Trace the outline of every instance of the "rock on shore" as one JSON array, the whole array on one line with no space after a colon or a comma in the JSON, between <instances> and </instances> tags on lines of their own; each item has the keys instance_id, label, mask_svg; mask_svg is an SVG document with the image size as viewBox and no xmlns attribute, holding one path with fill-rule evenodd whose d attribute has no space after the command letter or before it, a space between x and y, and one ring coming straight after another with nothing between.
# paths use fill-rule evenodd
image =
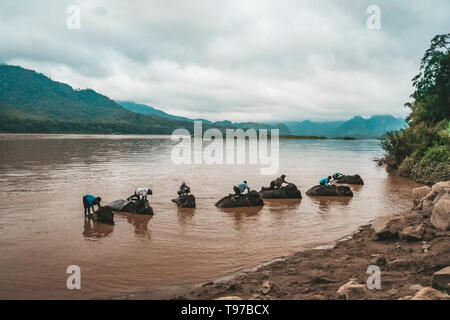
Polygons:
<instances>
[{"instance_id":1,"label":"rock on shore","mask_svg":"<svg viewBox=\"0 0 450 320\"><path fill-rule=\"evenodd\" d=\"M444 182L439 182L432 186L432 188L426 187L416 188L413 190L414 208L416 210L422 210L427 213L431 213L431 217L430 221L435 228L442 230L450 230L450 181L442 181Z\"/></svg>"}]
</instances>

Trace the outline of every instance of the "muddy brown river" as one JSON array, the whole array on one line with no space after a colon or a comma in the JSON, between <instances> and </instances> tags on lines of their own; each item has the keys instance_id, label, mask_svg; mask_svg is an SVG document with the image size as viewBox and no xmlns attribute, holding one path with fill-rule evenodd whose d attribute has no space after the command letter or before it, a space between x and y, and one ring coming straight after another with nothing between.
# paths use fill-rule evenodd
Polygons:
<instances>
[{"instance_id":1,"label":"muddy brown river","mask_svg":"<svg viewBox=\"0 0 450 320\"><path fill-rule=\"evenodd\" d=\"M146 292L158 297L159 290L208 281L296 251L332 242L354 232L357 228L378 216L395 213L411 207L411 190L416 186L407 180L389 175L382 169L376 167L373 159L383 153L378 140L280 140L280 174L285 172L287 181L297 184L303 195L303 200L266 200L263 208L237 209L219 209L214 206L215 202L232 191L232 186L246 179L251 187L258 190L275 176L261 176L259 165L174 165L171 159L173 144L168 136L36 135L0 135L0 299L24 298L71 299L111 298ZM155 213L153 217L116 213L114 226L85 222L83 215L82 196L87 193L102 196L102 204L131 195L135 188L151 186L153 191L150 201ZM311 198L305 195L307 189L317 183L319 179L335 172L360 174L367 184L357 187L352 186L354 197L350 199ZM179 182L187 181L197 199L197 209L178 209L173 202ZM68 265L78 265L81 271L81 290L69 290L66 285Z\"/></svg>"}]
</instances>

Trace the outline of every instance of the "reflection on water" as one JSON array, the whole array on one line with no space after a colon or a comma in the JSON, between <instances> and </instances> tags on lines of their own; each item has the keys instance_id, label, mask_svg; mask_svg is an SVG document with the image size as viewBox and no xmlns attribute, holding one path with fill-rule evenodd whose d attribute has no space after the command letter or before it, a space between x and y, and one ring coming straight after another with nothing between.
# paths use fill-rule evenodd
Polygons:
<instances>
[{"instance_id":1,"label":"reflection on water","mask_svg":"<svg viewBox=\"0 0 450 320\"><path fill-rule=\"evenodd\" d=\"M177 207L178 221L181 227L192 222L195 212L196 209L194 208L181 208Z\"/></svg>"},{"instance_id":2,"label":"reflection on water","mask_svg":"<svg viewBox=\"0 0 450 320\"><path fill-rule=\"evenodd\" d=\"M127 222L133 226L134 226L134 233L139 236L147 236L148 239L151 239L151 233L148 225L153 216L151 215L143 215L128 213L118 212L114 212L115 219L126 219Z\"/></svg>"},{"instance_id":3,"label":"reflection on water","mask_svg":"<svg viewBox=\"0 0 450 320\"><path fill-rule=\"evenodd\" d=\"M85 219L84 224L83 233L84 239L89 240L101 238L108 236L113 232L114 226L100 223L93 222L93 221L89 219Z\"/></svg>"},{"instance_id":4,"label":"reflection on water","mask_svg":"<svg viewBox=\"0 0 450 320\"><path fill-rule=\"evenodd\" d=\"M319 206L318 207L318 208L320 212L328 212L330 207L333 207L346 206L350 203L353 198L351 197L311 197L311 201Z\"/></svg>"},{"instance_id":5,"label":"reflection on water","mask_svg":"<svg viewBox=\"0 0 450 320\"><path fill-rule=\"evenodd\" d=\"M295 210L297 210L301 203L302 199L264 199L264 203L265 205L269 210L270 211L274 213L282 213L286 211Z\"/></svg>"},{"instance_id":6,"label":"reflection on water","mask_svg":"<svg viewBox=\"0 0 450 320\"><path fill-rule=\"evenodd\" d=\"M252 208L219 209L214 206L215 202L232 191L232 186L245 179L252 188L258 190L275 178L260 175L259 166L241 165L173 165L170 157L172 142L166 136L17 135L0 135L0 298L104 298L167 286L202 282L305 248L331 242L351 233L360 225L365 224L375 217L410 209L410 192L416 185L404 179L387 175L384 170L375 167L372 159L382 153L376 140L280 140L280 173L287 174L287 180L297 184L305 198L301 200L265 200L265 206ZM154 190L150 202L155 212L154 216L115 213L115 227L84 220L81 196L87 193L102 196L103 204L129 196L136 187L149 186ZM366 182L365 186L352 186L354 198L312 198L305 195L306 189L317 184L319 179L334 172L360 174ZM181 181L186 181L196 196L197 209L180 209L172 202ZM79 265L82 271L82 290L66 290L67 265ZM97 272L107 267L108 272Z\"/></svg>"}]
</instances>

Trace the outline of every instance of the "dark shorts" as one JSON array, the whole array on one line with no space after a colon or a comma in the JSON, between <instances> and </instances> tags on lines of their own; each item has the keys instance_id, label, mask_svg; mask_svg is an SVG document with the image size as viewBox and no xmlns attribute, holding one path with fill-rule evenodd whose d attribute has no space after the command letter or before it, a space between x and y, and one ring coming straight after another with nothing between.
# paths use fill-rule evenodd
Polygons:
<instances>
[{"instance_id":1,"label":"dark shorts","mask_svg":"<svg viewBox=\"0 0 450 320\"><path fill-rule=\"evenodd\" d=\"M240 189L236 186L234 186L233 189L236 195L241 195Z\"/></svg>"},{"instance_id":2,"label":"dark shorts","mask_svg":"<svg viewBox=\"0 0 450 320\"><path fill-rule=\"evenodd\" d=\"M84 195L83 198L83 205L85 209L87 209L91 206L89 206L89 203L86 199Z\"/></svg>"}]
</instances>

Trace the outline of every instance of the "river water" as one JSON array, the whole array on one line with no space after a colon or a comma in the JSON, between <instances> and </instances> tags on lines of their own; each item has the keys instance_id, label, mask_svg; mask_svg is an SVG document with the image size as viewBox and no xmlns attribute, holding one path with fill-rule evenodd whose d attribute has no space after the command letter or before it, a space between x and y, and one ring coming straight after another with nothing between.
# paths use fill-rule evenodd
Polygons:
<instances>
[{"instance_id":1,"label":"river water","mask_svg":"<svg viewBox=\"0 0 450 320\"><path fill-rule=\"evenodd\" d=\"M261 176L259 165L175 165L170 158L174 143L166 136L40 135L0 135L0 298L84 299L117 297L134 293L148 292L157 298L161 288L194 284L220 277L296 251L332 242L349 234L378 216L396 213L411 208L411 191L416 185L407 180L389 175L382 169L376 167L372 159L382 155L378 140L280 140L280 174L285 172L287 181L297 184L303 195L303 200L266 200L263 208L237 209L219 209L214 206L215 202L232 191L232 186L245 179L254 190L266 185L276 176ZM151 186L154 192L150 200L156 214L152 217L116 213L114 226L85 222L81 197L87 193L102 196L102 204L128 197L136 188ZM346 174L359 173L365 181L365 186L352 186L354 197L350 199L322 199L305 196L307 189L317 183L318 179L337 171ZM197 198L197 209L178 209L172 202L179 183L185 180ZM68 265L78 265L81 271L81 290L69 290L66 285Z\"/></svg>"}]
</instances>

